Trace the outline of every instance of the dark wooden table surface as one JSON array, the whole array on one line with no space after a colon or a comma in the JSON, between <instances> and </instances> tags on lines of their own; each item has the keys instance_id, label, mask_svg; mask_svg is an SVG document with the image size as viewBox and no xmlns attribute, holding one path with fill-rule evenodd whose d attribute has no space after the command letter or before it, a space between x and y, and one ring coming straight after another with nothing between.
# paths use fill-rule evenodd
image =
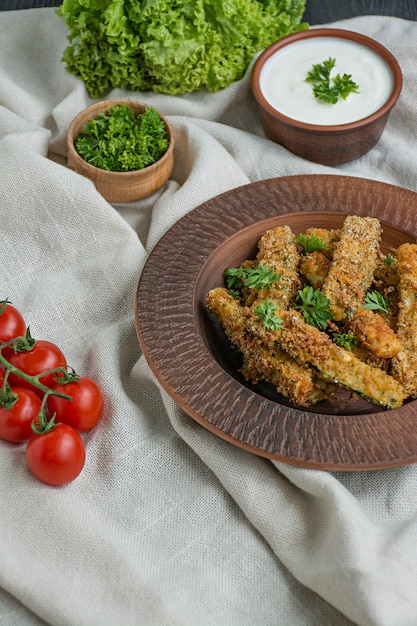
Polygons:
<instances>
[{"instance_id":1,"label":"dark wooden table surface","mask_svg":"<svg viewBox=\"0 0 417 626\"><path fill-rule=\"evenodd\" d=\"M312 25L325 23L365 14L393 16L411 20L417 20L417 0L307 0L306 9L303 19ZM0 0L0 10L13 10L46 7L58 7L62 2L62 0Z\"/></svg>"}]
</instances>

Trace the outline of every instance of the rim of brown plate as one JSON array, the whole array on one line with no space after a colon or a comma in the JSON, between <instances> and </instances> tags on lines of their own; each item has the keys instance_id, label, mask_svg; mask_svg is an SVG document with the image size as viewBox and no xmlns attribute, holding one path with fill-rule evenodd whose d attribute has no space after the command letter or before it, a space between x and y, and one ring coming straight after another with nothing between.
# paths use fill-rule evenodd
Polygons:
<instances>
[{"instance_id":1,"label":"rim of brown plate","mask_svg":"<svg viewBox=\"0 0 417 626\"><path fill-rule=\"evenodd\" d=\"M315 28L296 32L284 37L270 45L259 55L254 64L251 76L251 87L254 95L259 104L268 112L288 125L307 131L332 134L358 129L369 124L382 117L392 109L399 98L402 88L402 73L400 65L394 56L385 46L374 39L360 33L343 29L321 28ZM323 125L307 123L288 117L273 107L265 98L260 88L260 74L266 61L279 50L297 41L317 37L332 37L348 39L371 49L381 56L390 69L393 75L393 89L387 101L376 111L370 115L350 123L334 125Z\"/></svg>"},{"instance_id":2,"label":"rim of brown plate","mask_svg":"<svg viewBox=\"0 0 417 626\"><path fill-rule=\"evenodd\" d=\"M403 466L417 461L417 401L413 401L400 408L361 415L331 415L312 412L279 404L245 387L226 371L213 356L204 333L203 303L198 300L196 286L207 261L217 248L237 232L263 220L298 212L351 213L373 216L403 232L407 238L416 239L417 193L386 183L361 178L327 175L297 175L265 180L238 187L213 198L188 213L171 227L154 247L139 278L135 302L135 321L139 344L147 361L160 384L181 409L201 425L229 443L260 456L301 467L339 471L375 470Z\"/></svg>"}]
</instances>

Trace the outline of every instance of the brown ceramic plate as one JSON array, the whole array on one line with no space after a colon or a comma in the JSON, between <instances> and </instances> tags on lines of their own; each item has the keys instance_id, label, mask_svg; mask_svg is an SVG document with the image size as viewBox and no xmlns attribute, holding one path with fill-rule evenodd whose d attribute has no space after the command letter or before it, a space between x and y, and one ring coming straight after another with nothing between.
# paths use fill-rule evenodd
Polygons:
<instances>
[{"instance_id":1,"label":"brown ceramic plate","mask_svg":"<svg viewBox=\"0 0 417 626\"><path fill-rule=\"evenodd\" d=\"M395 410L383 410L343 393L334 401L315 406L313 410L304 410L290 404L269 385L250 386L239 374L239 355L227 342L221 330L207 313L203 301L208 290L223 283L222 275L225 268L255 256L258 238L268 228L287 223L296 234L309 226L339 227L347 213L379 217L383 225L383 247L387 250L406 241L414 242L417 236L417 194L398 187L365 179L332 175L300 175L267 180L243 186L211 199L184 216L163 236L149 257L139 281L135 306L136 323L139 342L145 356L161 385L182 409L204 427L233 444L258 455L299 466L332 470L369 470L400 466L417 462L417 404L414 400Z\"/></svg>"}]
</instances>

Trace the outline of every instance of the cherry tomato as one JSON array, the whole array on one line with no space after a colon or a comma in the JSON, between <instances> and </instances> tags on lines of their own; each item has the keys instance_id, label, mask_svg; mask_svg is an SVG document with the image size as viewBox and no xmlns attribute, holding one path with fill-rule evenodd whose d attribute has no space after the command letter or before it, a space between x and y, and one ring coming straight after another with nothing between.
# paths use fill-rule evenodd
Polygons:
<instances>
[{"instance_id":1,"label":"cherry tomato","mask_svg":"<svg viewBox=\"0 0 417 626\"><path fill-rule=\"evenodd\" d=\"M85 446L80 434L70 426L63 424L59 424L46 433L33 435L29 441L26 450L26 457L29 468L38 479L47 484L57 486L66 484L78 477L84 467L85 459Z\"/></svg>"},{"instance_id":2,"label":"cherry tomato","mask_svg":"<svg viewBox=\"0 0 417 626\"><path fill-rule=\"evenodd\" d=\"M4 379L4 372L3 368L0 367L0 388L2 387Z\"/></svg>"},{"instance_id":3,"label":"cherry tomato","mask_svg":"<svg viewBox=\"0 0 417 626\"><path fill-rule=\"evenodd\" d=\"M51 416L55 415L55 421L65 423L82 432L92 429L97 423L101 417L104 403L102 391L96 382L90 378L85 376L80 376L77 380L71 381L65 384L57 383L51 388L66 395L71 396L72 400L68 400L52 395L48 396L47 404L48 410Z\"/></svg>"},{"instance_id":4,"label":"cherry tomato","mask_svg":"<svg viewBox=\"0 0 417 626\"><path fill-rule=\"evenodd\" d=\"M26 324L24 319L20 312L11 304L6 301L0 302L0 344L10 340L11 339L20 336L25 336L26 332Z\"/></svg>"},{"instance_id":5,"label":"cherry tomato","mask_svg":"<svg viewBox=\"0 0 417 626\"><path fill-rule=\"evenodd\" d=\"M36 419L39 413L41 405L41 400L35 392L27 388L23 388L15 387L10 390L17 395L17 400L10 409L4 407L0 407L0 438L13 443L21 443L28 440L33 434L31 427L32 420Z\"/></svg>"},{"instance_id":6,"label":"cherry tomato","mask_svg":"<svg viewBox=\"0 0 417 626\"><path fill-rule=\"evenodd\" d=\"M17 352L12 351L7 354L7 360L13 365L23 372L31 376L34 376L48 370L60 367L66 368L67 365L65 356L58 347L54 343L44 340L37 340L32 349L27 351ZM24 380L14 373L10 372L8 381L11 386L23 386L35 390L38 395L42 396L43 392ZM38 381L48 387L52 387L55 383L55 378L56 374L52 373L40 378Z\"/></svg>"}]
</instances>

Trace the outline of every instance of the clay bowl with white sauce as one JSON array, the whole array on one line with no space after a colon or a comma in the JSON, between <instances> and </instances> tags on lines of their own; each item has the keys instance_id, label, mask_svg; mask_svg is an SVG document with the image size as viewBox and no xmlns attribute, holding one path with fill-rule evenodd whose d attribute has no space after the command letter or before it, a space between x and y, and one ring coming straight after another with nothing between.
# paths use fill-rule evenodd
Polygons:
<instances>
[{"instance_id":1,"label":"clay bowl with white sauce","mask_svg":"<svg viewBox=\"0 0 417 626\"><path fill-rule=\"evenodd\" d=\"M96 118L101 113L105 114L110 108L121 104L129 106L137 116L143 113L148 106L144 103L135 100L125 99L117 99L113 100L103 100L88 107L79 113L73 120L69 128L67 136L67 159L68 167L91 180L97 189L108 202L130 202L150 196L162 187L170 177L174 163L174 132L169 122L161 112L157 111L165 126L168 143L168 147L166 151L156 162L141 169L130 171L109 171L95 166L83 159L77 151L75 141L88 121Z\"/></svg>"},{"instance_id":2,"label":"clay bowl with white sauce","mask_svg":"<svg viewBox=\"0 0 417 626\"><path fill-rule=\"evenodd\" d=\"M260 54L254 65L251 78L252 91L258 105L265 134L269 139L283 146L293 153L310 161L332 166L355 160L367 153L378 142L385 127L390 113L399 98L402 87L402 74L400 66L391 52L377 41L362 34L342 29L318 28L295 33L273 43ZM330 75L331 86L336 75L349 75L358 88L333 104L324 102L313 94L314 83L306 81L308 73L312 71L315 64L319 66L330 57L336 61Z\"/></svg>"}]
</instances>

